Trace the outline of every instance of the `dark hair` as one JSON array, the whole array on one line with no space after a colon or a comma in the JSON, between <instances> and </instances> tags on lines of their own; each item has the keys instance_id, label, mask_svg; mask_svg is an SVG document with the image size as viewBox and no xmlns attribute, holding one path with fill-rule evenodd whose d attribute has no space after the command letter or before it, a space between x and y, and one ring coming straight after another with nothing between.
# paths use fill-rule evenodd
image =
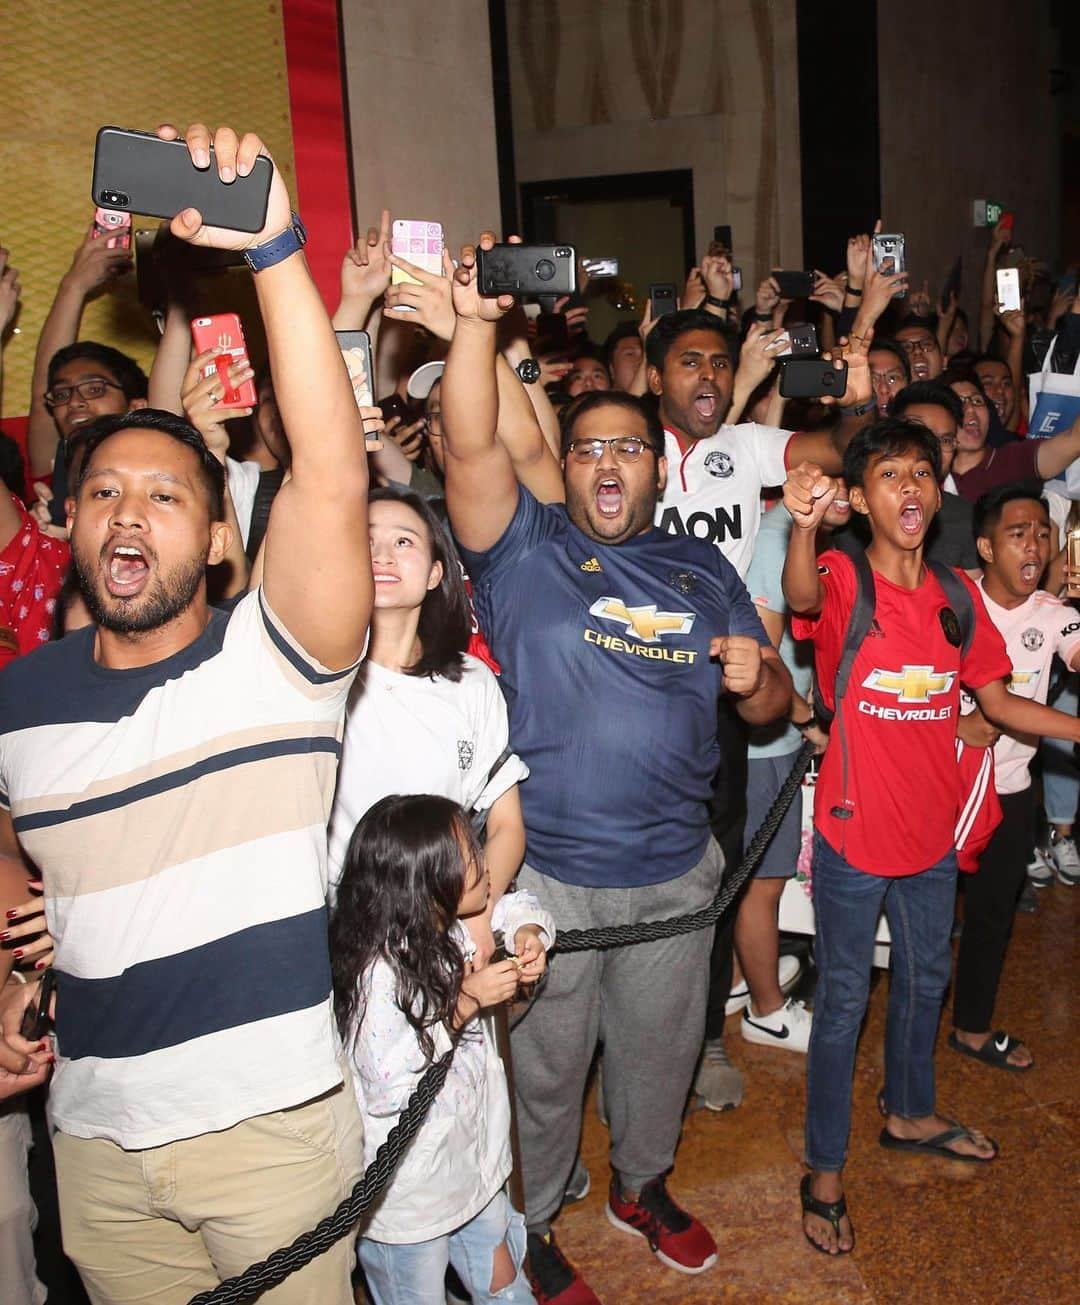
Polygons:
<instances>
[{"instance_id":1,"label":"dark hair","mask_svg":"<svg viewBox=\"0 0 1080 1305\"><path fill-rule=\"evenodd\" d=\"M1003 366L1011 377L1011 368L1006 360L993 353L985 352L971 357L968 367L973 370L979 365L987 362Z\"/></svg>"},{"instance_id":2,"label":"dark hair","mask_svg":"<svg viewBox=\"0 0 1080 1305\"><path fill-rule=\"evenodd\" d=\"M625 339L634 338L639 338L640 333L638 323L633 320L625 320L619 322L609 333L603 344L603 357L610 368L616 345Z\"/></svg>"},{"instance_id":3,"label":"dark hair","mask_svg":"<svg viewBox=\"0 0 1080 1305\"><path fill-rule=\"evenodd\" d=\"M221 521L224 514L225 469L208 448L198 430L186 420L172 413L152 408L140 408L124 414L101 417L81 429L79 435L85 443L85 453L76 488L77 493L85 480L94 455L101 445L113 435L128 430L145 430L166 435L192 450L198 460L200 475L207 493L212 521Z\"/></svg>"},{"instance_id":4,"label":"dark hair","mask_svg":"<svg viewBox=\"0 0 1080 1305\"><path fill-rule=\"evenodd\" d=\"M939 384L950 386L955 383L968 383L974 386L986 398L985 391L981 380L970 365L952 363L936 378Z\"/></svg>"},{"instance_id":5,"label":"dark hair","mask_svg":"<svg viewBox=\"0 0 1080 1305\"><path fill-rule=\"evenodd\" d=\"M886 351L894 355L900 362L906 379L910 382L911 376L910 363L906 352L900 343L891 338L883 336L875 336L871 344L868 353L877 350Z\"/></svg>"},{"instance_id":6,"label":"dark hair","mask_svg":"<svg viewBox=\"0 0 1080 1305\"><path fill-rule=\"evenodd\" d=\"M663 456L665 451L664 430L656 411L637 397L618 390L590 391L570 401L560 414L560 454L565 457L573 438L578 421L592 410L605 406L619 407L644 419L646 426L647 438L657 457Z\"/></svg>"},{"instance_id":7,"label":"dark hair","mask_svg":"<svg viewBox=\"0 0 1080 1305\"><path fill-rule=\"evenodd\" d=\"M384 798L371 807L352 831L328 931L336 1018L341 1037L348 1042L354 1023L357 1030L364 1017L363 983L372 963L381 958L392 970L396 983L396 1001L429 1059L435 1054L431 1028L452 1021L464 974L464 954L450 932L466 884L466 861L462 846L478 859L482 855L461 806L444 797L429 795L391 796Z\"/></svg>"},{"instance_id":8,"label":"dark hair","mask_svg":"<svg viewBox=\"0 0 1080 1305\"><path fill-rule=\"evenodd\" d=\"M940 348L935 331L936 317L927 318L912 314L907 314L894 329L895 333L907 329L920 329L926 331L933 339L936 347Z\"/></svg>"},{"instance_id":9,"label":"dark hair","mask_svg":"<svg viewBox=\"0 0 1080 1305\"><path fill-rule=\"evenodd\" d=\"M1012 501L1037 501L1049 515L1049 504L1044 496L1041 482L1029 480L999 485L985 492L973 505L972 526L975 539L988 536L1000 520L1004 507Z\"/></svg>"},{"instance_id":10,"label":"dark hair","mask_svg":"<svg viewBox=\"0 0 1080 1305\"><path fill-rule=\"evenodd\" d=\"M373 490L369 496L369 503L384 501L401 503L419 516L429 535L433 561L442 564L441 582L426 594L421 606L417 633L421 649L419 660L405 671L407 675L433 678L438 675L453 682L460 682L464 668L463 655L467 649L472 631L472 612L463 577L461 564L452 541L427 501L411 491L387 487Z\"/></svg>"},{"instance_id":11,"label":"dark hair","mask_svg":"<svg viewBox=\"0 0 1080 1305\"><path fill-rule=\"evenodd\" d=\"M646 356L648 364L662 371L668 354L678 338L693 331L710 331L725 340L733 367L738 364L739 340L737 330L729 326L720 318L702 309L686 309L662 316L646 338Z\"/></svg>"},{"instance_id":12,"label":"dark hair","mask_svg":"<svg viewBox=\"0 0 1080 1305\"><path fill-rule=\"evenodd\" d=\"M856 433L846 448L843 459L843 476L849 488L863 486L865 474L871 459L882 456L893 456L913 450L924 456L931 465L937 482L941 480L940 445L935 435L920 423L890 416L866 425Z\"/></svg>"},{"instance_id":13,"label":"dark hair","mask_svg":"<svg viewBox=\"0 0 1080 1305\"><path fill-rule=\"evenodd\" d=\"M0 479L10 492L14 494L22 501L26 502L25 465L21 450L16 442L6 434L0 433Z\"/></svg>"},{"instance_id":14,"label":"dark hair","mask_svg":"<svg viewBox=\"0 0 1080 1305\"><path fill-rule=\"evenodd\" d=\"M77 341L58 350L48 362L47 389L52 390L57 371L70 362L84 358L103 367L115 378L129 402L135 399L145 399L148 393L148 378L136 361L117 349L92 341Z\"/></svg>"},{"instance_id":15,"label":"dark hair","mask_svg":"<svg viewBox=\"0 0 1080 1305\"><path fill-rule=\"evenodd\" d=\"M964 417L963 406L955 392L945 385L938 380L913 382L897 393L890 406L890 415L898 418L903 416L913 405L933 405L948 411L958 426L962 425Z\"/></svg>"}]
</instances>

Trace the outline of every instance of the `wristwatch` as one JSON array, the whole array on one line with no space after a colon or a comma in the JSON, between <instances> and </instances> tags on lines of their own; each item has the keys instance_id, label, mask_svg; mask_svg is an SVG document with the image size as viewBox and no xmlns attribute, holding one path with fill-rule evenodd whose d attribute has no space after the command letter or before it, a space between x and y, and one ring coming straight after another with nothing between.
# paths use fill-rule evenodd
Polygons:
<instances>
[{"instance_id":1,"label":"wristwatch","mask_svg":"<svg viewBox=\"0 0 1080 1305\"><path fill-rule=\"evenodd\" d=\"M708 294L705 297L704 303L709 306L728 309L731 305L733 296L729 296L724 299Z\"/></svg>"},{"instance_id":2,"label":"wristwatch","mask_svg":"<svg viewBox=\"0 0 1080 1305\"><path fill-rule=\"evenodd\" d=\"M841 407L842 414L846 416L860 416L868 414L875 410L876 404L874 400L869 401L852 407Z\"/></svg>"},{"instance_id":3,"label":"wristwatch","mask_svg":"<svg viewBox=\"0 0 1080 1305\"><path fill-rule=\"evenodd\" d=\"M530 356L523 359L516 366L516 373L523 384L530 385L536 383L541 375L541 368L536 359Z\"/></svg>"},{"instance_id":4,"label":"wristwatch","mask_svg":"<svg viewBox=\"0 0 1080 1305\"><path fill-rule=\"evenodd\" d=\"M243 256L250 269L256 273L266 269L282 261L304 247L307 242L306 230L298 215L294 211L291 215L291 225L276 236L265 242L244 251Z\"/></svg>"}]
</instances>

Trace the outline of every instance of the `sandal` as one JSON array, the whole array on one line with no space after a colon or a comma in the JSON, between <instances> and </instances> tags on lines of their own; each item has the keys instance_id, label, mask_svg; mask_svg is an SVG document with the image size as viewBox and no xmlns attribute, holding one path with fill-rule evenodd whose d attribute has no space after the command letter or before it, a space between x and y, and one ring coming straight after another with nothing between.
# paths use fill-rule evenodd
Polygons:
<instances>
[{"instance_id":1,"label":"sandal","mask_svg":"<svg viewBox=\"0 0 1080 1305\"><path fill-rule=\"evenodd\" d=\"M994 1139L987 1137L986 1142L995 1149L993 1155L987 1157L959 1152L953 1149L949 1144L963 1138L976 1142L975 1138L970 1129L949 1119L950 1128L925 1139L901 1138L889 1132L887 1128L882 1129L879 1138L880 1146L890 1150L915 1152L963 1162L982 1164L992 1163L999 1156L999 1146Z\"/></svg>"},{"instance_id":2,"label":"sandal","mask_svg":"<svg viewBox=\"0 0 1080 1305\"><path fill-rule=\"evenodd\" d=\"M1034 1061L1026 1065L1019 1065L1009 1062L1008 1057L1013 1050L1023 1044L1003 1030L995 1030L980 1049L976 1049L965 1044L958 1039L955 1032L950 1033L947 1040L949 1046L957 1052L991 1066L1013 1072L1026 1072L1034 1067Z\"/></svg>"},{"instance_id":3,"label":"sandal","mask_svg":"<svg viewBox=\"0 0 1080 1305\"><path fill-rule=\"evenodd\" d=\"M823 1202L813 1196L810 1189L811 1175L808 1173L803 1176L800 1186L800 1195L803 1214L809 1213L821 1218L831 1225L839 1242L840 1235L840 1220L847 1216L846 1198L842 1196L837 1202ZM803 1227L804 1237L813 1248L821 1253L832 1256L832 1252L817 1243ZM837 1250L836 1255L850 1254L855 1246L854 1231L852 1228L852 1247Z\"/></svg>"}]
</instances>

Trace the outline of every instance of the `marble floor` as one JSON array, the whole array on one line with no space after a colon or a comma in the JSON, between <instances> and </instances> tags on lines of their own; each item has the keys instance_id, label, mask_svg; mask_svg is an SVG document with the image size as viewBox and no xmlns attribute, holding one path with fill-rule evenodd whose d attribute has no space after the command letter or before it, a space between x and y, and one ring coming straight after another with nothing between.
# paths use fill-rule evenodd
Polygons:
<instances>
[{"instance_id":1,"label":"marble floor","mask_svg":"<svg viewBox=\"0 0 1080 1305\"><path fill-rule=\"evenodd\" d=\"M670 1187L675 1197L708 1224L719 1246L719 1262L699 1278L679 1275L654 1260L645 1245L614 1230L602 1214L608 1181L606 1132L590 1098L581 1150L592 1176L592 1192L583 1202L565 1210L555 1226L560 1242L606 1305L648 1302L659 1305L721 1301L898 1304L902 1302L1048 1305L1080 1298L1080 1113L1080 1047L1076 1001L1080 891L1055 884L1039 892L1037 914L1018 916L994 1023L1027 1040L1037 1064L1028 1074L1009 1074L963 1058L946 1046L947 1017L939 1036L939 1101L942 1112L987 1131L1002 1147L999 1160L986 1168L882 1151L874 1096L881 1082L886 980L876 983L857 1061L847 1196L858 1239L854 1254L833 1261L811 1249L802 1236L799 1215L805 1058L744 1043L738 1032L738 1015L728 1019L727 1044L748 1082L742 1107L725 1115L702 1111L689 1115Z\"/></svg>"}]
</instances>

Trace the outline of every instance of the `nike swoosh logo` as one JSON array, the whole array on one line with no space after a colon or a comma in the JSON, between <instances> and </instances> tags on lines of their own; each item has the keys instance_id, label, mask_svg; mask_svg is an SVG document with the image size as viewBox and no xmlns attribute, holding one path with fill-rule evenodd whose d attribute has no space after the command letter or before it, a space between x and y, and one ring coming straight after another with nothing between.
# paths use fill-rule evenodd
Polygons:
<instances>
[{"instance_id":1,"label":"nike swoosh logo","mask_svg":"<svg viewBox=\"0 0 1080 1305\"><path fill-rule=\"evenodd\" d=\"M1007 1035L1002 1038L994 1040L994 1045L997 1051L1003 1054L1007 1051L1009 1039Z\"/></svg>"},{"instance_id":2,"label":"nike swoosh logo","mask_svg":"<svg viewBox=\"0 0 1080 1305\"><path fill-rule=\"evenodd\" d=\"M748 1019L748 1021L753 1027L779 1040L785 1040L790 1036L788 1027L785 1023L781 1031L777 1031L753 1020Z\"/></svg>"}]
</instances>

